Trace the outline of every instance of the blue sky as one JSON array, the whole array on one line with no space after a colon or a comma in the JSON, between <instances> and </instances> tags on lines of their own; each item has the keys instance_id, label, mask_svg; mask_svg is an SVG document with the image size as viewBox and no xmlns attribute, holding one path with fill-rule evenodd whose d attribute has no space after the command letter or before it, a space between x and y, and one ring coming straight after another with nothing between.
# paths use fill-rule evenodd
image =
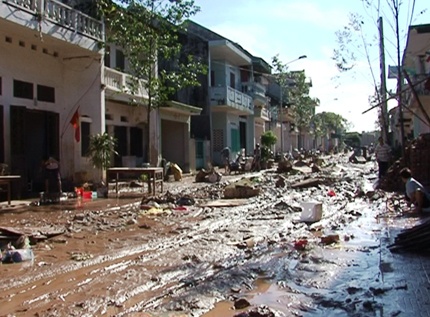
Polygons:
<instances>
[{"instance_id":1,"label":"blue sky","mask_svg":"<svg viewBox=\"0 0 430 317\"><path fill-rule=\"evenodd\" d=\"M254 55L262 57L269 63L274 55L278 54L284 63L291 61L302 55L307 55L307 59L298 60L289 65L290 70L298 70L305 69L307 76L311 77L313 84L311 95L320 99L321 103L316 112L329 111L338 113L351 122L353 131L374 131L377 112L373 111L363 115L363 111L369 108L368 98L374 90L370 74L370 69L363 53L357 52L358 59L355 71L342 74L338 72L332 59L333 49L337 48L335 32L345 26L348 21L348 12L358 13L362 15L368 41L374 43L377 30L374 22L377 18L376 11L367 9L360 0L219 0L195 0L195 4L201 7L201 12L194 16L193 20L231 40L237 42ZM396 41L392 29L393 17L386 4L388 0L380 0L384 22L384 31L387 39L386 46L387 52L386 65L396 65L395 45L390 44ZM404 0L400 10L401 48L406 44L405 32L409 21L404 18L412 12L413 0ZM420 14L428 0L415 0L413 24L421 24L430 23L430 11ZM371 50L371 59L373 67L379 79L378 48L375 44ZM392 79L388 81L388 88L394 88L396 84ZM337 75L341 76L336 82L332 79Z\"/></svg>"}]
</instances>

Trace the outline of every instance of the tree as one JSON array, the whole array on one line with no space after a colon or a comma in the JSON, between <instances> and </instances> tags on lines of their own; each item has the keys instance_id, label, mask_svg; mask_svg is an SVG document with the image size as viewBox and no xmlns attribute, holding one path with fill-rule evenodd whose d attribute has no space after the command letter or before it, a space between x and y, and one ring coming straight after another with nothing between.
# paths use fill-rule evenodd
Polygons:
<instances>
[{"instance_id":1,"label":"tree","mask_svg":"<svg viewBox=\"0 0 430 317\"><path fill-rule=\"evenodd\" d=\"M338 114L331 112L323 112L313 115L312 121L314 128L314 132L315 136L320 137L328 135L331 132L335 132L340 129L345 130L348 126L348 122L345 118Z\"/></svg>"},{"instance_id":2,"label":"tree","mask_svg":"<svg viewBox=\"0 0 430 317\"><path fill-rule=\"evenodd\" d=\"M277 142L277 136L270 130L268 131L267 131L261 135L261 145L262 143L261 156L262 160L267 162L267 161L273 154L274 153L270 150L272 146L274 146Z\"/></svg>"},{"instance_id":3,"label":"tree","mask_svg":"<svg viewBox=\"0 0 430 317\"><path fill-rule=\"evenodd\" d=\"M355 132L345 133L345 138L344 140L345 144L354 148L362 146L361 145L361 138L359 133Z\"/></svg>"},{"instance_id":4,"label":"tree","mask_svg":"<svg viewBox=\"0 0 430 317\"><path fill-rule=\"evenodd\" d=\"M122 48L128 63L129 71L134 77L123 89L131 94L130 103L137 106L144 106L147 110L146 142L147 150L147 162L152 159L151 153L150 118L151 111L164 104L177 91L188 86L199 86L197 76L207 69L201 62L191 55L184 56L179 36L182 32L186 32L186 25L184 21L197 13L201 9L195 5L193 0L119 0L114 2L110 0L98 0L100 11L105 20L107 29L107 42L115 44ZM172 66L167 69L158 69L159 60L170 61ZM136 97L140 91L147 91L148 100Z\"/></svg>"},{"instance_id":5,"label":"tree","mask_svg":"<svg viewBox=\"0 0 430 317\"><path fill-rule=\"evenodd\" d=\"M111 155L114 154L114 155L118 154L115 150L115 148L117 141L114 137L105 132L106 133L100 134L95 134L90 136L89 146L87 156L88 154L88 159L94 167L100 170L103 180L103 172L110 166L111 162Z\"/></svg>"},{"instance_id":6,"label":"tree","mask_svg":"<svg viewBox=\"0 0 430 317\"><path fill-rule=\"evenodd\" d=\"M320 102L318 98L313 98L309 96L309 91L312 84L307 80L304 70L297 72L290 72L290 78L293 80L294 84L287 92L288 99L291 104L291 107L294 119L295 125L299 133L299 148L303 148L302 141L302 137L304 132L309 131L310 126L312 118L315 113L315 107L319 105Z\"/></svg>"},{"instance_id":7,"label":"tree","mask_svg":"<svg viewBox=\"0 0 430 317\"><path fill-rule=\"evenodd\" d=\"M342 73L349 72L355 69L361 58L365 58L370 75L361 73L363 77L372 79L372 85L374 89L374 96L370 97L369 101L378 101L377 103L384 107L385 96L380 94L386 90L379 89L383 83L378 83L375 75L374 66L379 68L380 64L373 61L380 61L380 50L379 27L383 24L378 22L383 16L389 27L385 35L382 43L384 48L384 52L398 68L398 74L401 74L400 66L401 62L400 57L400 52L404 46L400 39L402 31L399 28L399 22L409 27L415 18L416 1L410 1L407 10L403 11L408 14L401 14L401 7L405 4L400 0L387 0L383 1L377 0L360 0L363 4L364 12L367 18L357 13L350 13L348 24L336 32L338 48L334 50L333 58L339 71ZM380 124L386 126L380 130L388 131L387 127L388 123L386 117L380 115ZM402 122L402 110L401 97L398 98L399 114L400 119ZM401 91L401 76L398 76L397 85L397 90ZM427 8L420 11L417 16L425 14ZM390 49L386 49L385 43L390 44ZM402 130L402 142L404 138L403 126L401 126ZM381 113L385 113L385 109Z\"/></svg>"},{"instance_id":8,"label":"tree","mask_svg":"<svg viewBox=\"0 0 430 317\"><path fill-rule=\"evenodd\" d=\"M312 118L315 112L315 107L319 105L320 102L318 98L311 98L309 95L310 88L312 84L306 77L305 71L288 71L288 66L280 61L279 56L274 56L272 59L272 66L274 70L274 75L281 90L281 106L283 107L285 103L290 106L293 114L295 125L299 132L299 147L302 147L301 140L303 132L309 128Z\"/></svg>"}]
</instances>

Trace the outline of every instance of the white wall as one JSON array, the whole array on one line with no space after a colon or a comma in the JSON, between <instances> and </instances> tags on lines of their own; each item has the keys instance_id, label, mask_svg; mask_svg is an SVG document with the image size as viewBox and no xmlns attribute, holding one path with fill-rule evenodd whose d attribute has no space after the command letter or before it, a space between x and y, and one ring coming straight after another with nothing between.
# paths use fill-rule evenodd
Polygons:
<instances>
[{"instance_id":1,"label":"white wall","mask_svg":"<svg viewBox=\"0 0 430 317\"><path fill-rule=\"evenodd\" d=\"M70 120L79 105L81 113L91 118L94 131L103 131L104 127L103 105L104 93L101 87L101 72L100 59L95 56L84 58L73 58L66 60L62 60L62 51L66 52L70 44L60 41L56 42L59 53L58 58L52 55L52 49L48 48L48 54L42 52L44 45L37 37L34 41L23 40L19 34L13 34L11 44L4 41L5 34L0 31L0 76L2 77L3 91L0 102L4 106L5 124L5 154L6 162L10 164L11 155L10 136L14 131L10 131L10 105L22 106L31 109L54 112L59 114L60 148L61 172L63 177L73 176L74 170L79 170L81 166L80 153L80 145L74 141L74 132ZM55 87L55 103L49 103L13 97L13 79L34 83L34 97L36 97L36 90L37 84ZM83 49L80 55L91 55ZM36 45L36 51L31 48L31 44ZM18 44L21 40L24 44L24 48Z\"/></svg>"}]
</instances>

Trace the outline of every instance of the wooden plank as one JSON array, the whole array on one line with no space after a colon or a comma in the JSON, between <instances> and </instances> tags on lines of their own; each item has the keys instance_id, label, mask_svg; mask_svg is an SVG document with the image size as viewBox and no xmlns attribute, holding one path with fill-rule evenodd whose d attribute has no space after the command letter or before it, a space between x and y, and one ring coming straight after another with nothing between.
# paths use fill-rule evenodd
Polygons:
<instances>
[{"instance_id":1,"label":"wooden plank","mask_svg":"<svg viewBox=\"0 0 430 317\"><path fill-rule=\"evenodd\" d=\"M198 206L202 207L232 207L244 205L248 204L248 199L221 199L223 200L218 200L210 201L203 203Z\"/></svg>"},{"instance_id":2,"label":"wooden plank","mask_svg":"<svg viewBox=\"0 0 430 317\"><path fill-rule=\"evenodd\" d=\"M301 188L315 186L321 183L321 180L316 178L311 178L300 182L296 183L291 186L293 188Z\"/></svg>"}]
</instances>

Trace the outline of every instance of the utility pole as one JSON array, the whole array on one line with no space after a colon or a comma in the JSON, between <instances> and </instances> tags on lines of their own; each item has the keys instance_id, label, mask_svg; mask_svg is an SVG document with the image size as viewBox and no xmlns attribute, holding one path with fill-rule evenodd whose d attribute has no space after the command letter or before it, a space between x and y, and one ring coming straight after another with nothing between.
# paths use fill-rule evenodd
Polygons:
<instances>
[{"instance_id":1,"label":"utility pole","mask_svg":"<svg viewBox=\"0 0 430 317\"><path fill-rule=\"evenodd\" d=\"M402 92L402 73L401 69L400 46L399 23L399 5L398 1L394 6L396 25L396 29L397 51L397 64L398 71L397 84L398 102L399 120L401 131L401 143L402 157L406 159L405 156L405 142L404 123L403 119Z\"/></svg>"},{"instance_id":2,"label":"utility pole","mask_svg":"<svg viewBox=\"0 0 430 317\"><path fill-rule=\"evenodd\" d=\"M280 85L280 97L279 114L280 123L281 141L281 157L283 157L284 153L284 141L283 122L283 88L284 84Z\"/></svg>"},{"instance_id":3,"label":"utility pole","mask_svg":"<svg viewBox=\"0 0 430 317\"><path fill-rule=\"evenodd\" d=\"M388 123L387 100L386 78L385 63L385 51L384 44L383 23L383 19L381 16L378 20L378 25L380 41L380 72L381 80L380 93L381 99L378 101L381 102L381 112L382 120L381 131L383 136L388 144L391 144L391 140L389 138Z\"/></svg>"}]
</instances>

